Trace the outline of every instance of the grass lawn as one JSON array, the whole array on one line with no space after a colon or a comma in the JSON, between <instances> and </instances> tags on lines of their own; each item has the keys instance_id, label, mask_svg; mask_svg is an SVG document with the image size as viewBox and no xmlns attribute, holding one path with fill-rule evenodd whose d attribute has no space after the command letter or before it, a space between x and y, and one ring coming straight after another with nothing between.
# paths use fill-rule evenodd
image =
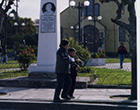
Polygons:
<instances>
[{"instance_id":1,"label":"grass lawn","mask_svg":"<svg viewBox=\"0 0 140 110\"><path fill-rule=\"evenodd\" d=\"M92 74L94 74L93 70L94 71L97 70L96 75L98 79L98 82L97 80L96 84L100 84L115 85L131 85L131 72L117 69L108 69L104 68L88 67L84 67L87 68L91 71L90 73L86 72L82 73L78 73L78 76L87 77L88 77ZM28 71L12 70L0 70L0 79L12 77L21 76L28 76ZM9 68L19 68L19 65L17 61L8 61L8 64L3 63L1 64L0 65L0 69ZM119 59L108 58L107 60L106 58L106 63L119 63ZM129 59L125 59L124 62L131 62L131 60Z\"/></svg>"},{"instance_id":2,"label":"grass lawn","mask_svg":"<svg viewBox=\"0 0 140 110\"><path fill-rule=\"evenodd\" d=\"M19 65L17 61L8 61L8 64L4 63L0 63L0 69L9 68L19 68Z\"/></svg>"},{"instance_id":3,"label":"grass lawn","mask_svg":"<svg viewBox=\"0 0 140 110\"><path fill-rule=\"evenodd\" d=\"M9 64L4 63L0 63L0 69L11 68L20 68L18 61L13 60L9 60L8 63ZM37 61L32 62L35 63L37 63Z\"/></svg>"},{"instance_id":4,"label":"grass lawn","mask_svg":"<svg viewBox=\"0 0 140 110\"><path fill-rule=\"evenodd\" d=\"M23 71L18 70L14 71L0 71L0 79L8 78L20 76L28 76L28 71Z\"/></svg>"},{"instance_id":5,"label":"grass lawn","mask_svg":"<svg viewBox=\"0 0 140 110\"><path fill-rule=\"evenodd\" d=\"M120 59L118 58L107 58L105 59L106 63L119 63L120 61ZM127 58L125 58L123 62L126 63L127 62L131 62L131 59Z\"/></svg>"},{"instance_id":6,"label":"grass lawn","mask_svg":"<svg viewBox=\"0 0 140 110\"><path fill-rule=\"evenodd\" d=\"M94 71L96 70L97 72L96 71L96 75L98 79L98 82L97 80L96 84L100 84L113 85L131 85L131 72L117 69L110 69L102 68L90 67L91 70ZM94 72L89 72L91 73L78 73L78 76L87 77L88 77L92 74L94 74ZM87 68L89 68L88 66Z\"/></svg>"}]
</instances>

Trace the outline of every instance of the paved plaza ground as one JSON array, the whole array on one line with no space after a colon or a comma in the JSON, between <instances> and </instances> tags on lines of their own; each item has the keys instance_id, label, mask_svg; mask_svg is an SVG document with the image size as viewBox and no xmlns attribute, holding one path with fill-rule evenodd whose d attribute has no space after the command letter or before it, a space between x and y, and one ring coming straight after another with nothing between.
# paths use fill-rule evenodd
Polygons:
<instances>
[{"instance_id":1,"label":"paved plaza ground","mask_svg":"<svg viewBox=\"0 0 140 110\"><path fill-rule=\"evenodd\" d=\"M35 100L42 101L40 100L48 101L47 100L51 101L53 100L54 92L55 89L45 88L27 88L11 87L0 87L0 92L4 92L8 94L0 96L0 100L20 100L18 99L23 100ZM120 101L127 100L127 97L117 98L118 97L110 98L110 96L119 95L123 95L125 96L130 95L131 92L130 89L97 89L91 88L88 88L84 89L76 89L74 94L75 98L76 99L72 99L72 101L77 100L83 101L81 100L90 101Z\"/></svg>"},{"instance_id":2,"label":"paved plaza ground","mask_svg":"<svg viewBox=\"0 0 140 110\"><path fill-rule=\"evenodd\" d=\"M97 67L111 69L120 69L120 63L106 63L105 65L101 66L95 66ZM123 67L122 70L129 71L131 71L131 63L123 63Z\"/></svg>"}]
</instances>

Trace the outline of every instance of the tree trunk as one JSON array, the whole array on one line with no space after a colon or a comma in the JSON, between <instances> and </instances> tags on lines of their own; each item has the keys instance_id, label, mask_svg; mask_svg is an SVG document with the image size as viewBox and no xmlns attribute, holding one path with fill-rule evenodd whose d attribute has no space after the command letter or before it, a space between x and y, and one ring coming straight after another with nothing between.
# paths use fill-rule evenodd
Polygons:
<instances>
[{"instance_id":1,"label":"tree trunk","mask_svg":"<svg viewBox=\"0 0 140 110\"><path fill-rule=\"evenodd\" d=\"M131 90L131 94L130 99L133 100L137 100L137 56L136 56L132 58L131 59L131 65L132 75L131 73L132 80L132 84L131 87L132 85Z\"/></svg>"},{"instance_id":2,"label":"tree trunk","mask_svg":"<svg viewBox=\"0 0 140 110\"><path fill-rule=\"evenodd\" d=\"M107 3L111 1L114 1L118 7L118 10L116 11L117 15L115 19L111 19L111 21L128 31L130 35L130 43L129 41L130 46L130 50L131 64L132 79L132 83L131 94L130 99L135 100L137 100L137 51L136 47L137 49L137 45L136 38L137 38L136 33L136 21L135 6L135 1L137 0L98 0L102 3L106 2ZM129 13L129 17L128 19L130 23L128 24L127 24L124 22L118 20L121 18L121 11L123 7L123 6L127 5L128 5L127 9Z\"/></svg>"}]
</instances>

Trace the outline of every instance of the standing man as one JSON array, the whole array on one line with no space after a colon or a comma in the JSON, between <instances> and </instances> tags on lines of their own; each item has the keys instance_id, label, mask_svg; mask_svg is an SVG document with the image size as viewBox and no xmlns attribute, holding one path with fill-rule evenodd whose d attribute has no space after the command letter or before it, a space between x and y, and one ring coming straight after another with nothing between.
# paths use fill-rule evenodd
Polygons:
<instances>
[{"instance_id":1,"label":"standing man","mask_svg":"<svg viewBox=\"0 0 140 110\"><path fill-rule=\"evenodd\" d=\"M74 62L73 62L68 54L67 50L69 46L69 41L67 40L62 40L60 44L60 48L57 51L56 55L57 59L56 60L56 67L55 72L57 75L57 81L54 97L54 102L61 102L61 101L59 97L62 87L63 87L63 92L62 90L61 98L69 100L71 98L68 95L68 94L71 84L72 80L71 82L70 71L70 67L69 69L70 63L72 67L78 67L76 68L80 69L79 65L78 65Z\"/></svg>"},{"instance_id":2,"label":"standing man","mask_svg":"<svg viewBox=\"0 0 140 110\"><path fill-rule=\"evenodd\" d=\"M8 60L7 53L7 45L4 45L2 49L1 60L0 58L0 63L2 63L2 61L5 57L5 63L7 64L8 63L7 60Z\"/></svg>"},{"instance_id":3,"label":"standing man","mask_svg":"<svg viewBox=\"0 0 140 110\"><path fill-rule=\"evenodd\" d=\"M1 39L0 41L0 59L1 57L2 48L1 45Z\"/></svg>"},{"instance_id":4,"label":"standing man","mask_svg":"<svg viewBox=\"0 0 140 110\"><path fill-rule=\"evenodd\" d=\"M125 47L123 42L121 42L119 47L118 48L117 53L117 57L119 54L120 62L120 68L123 68L123 61L125 57L126 53L127 55L127 51L126 47Z\"/></svg>"}]
</instances>

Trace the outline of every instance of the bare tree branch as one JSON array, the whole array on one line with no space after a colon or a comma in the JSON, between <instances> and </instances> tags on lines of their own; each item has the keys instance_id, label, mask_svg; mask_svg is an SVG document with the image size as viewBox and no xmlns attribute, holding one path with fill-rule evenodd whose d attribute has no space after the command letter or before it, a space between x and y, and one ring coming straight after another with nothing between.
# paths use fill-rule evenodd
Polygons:
<instances>
[{"instance_id":1,"label":"bare tree branch","mask_svg":"<svg viewBox=\"0 0 140 110\"><path fill-rule=\"evenodd\" d=\"M112 18L111 17L111 21L123 28L129 32L130 32L130 26L127 24L121 21L116 20Z\"/></svg>"},{"instance_id":2,"label":"bare tree branch","mask_svg":"<svg viewBox=\"0 0 140 110\"><path fill-rule=\"evenodd\" d=\"M14 4L14 2L13 1L9 1L7 7L6 5L5 13L10 9L12 4Z\"/></svg>"}]
</instances>

